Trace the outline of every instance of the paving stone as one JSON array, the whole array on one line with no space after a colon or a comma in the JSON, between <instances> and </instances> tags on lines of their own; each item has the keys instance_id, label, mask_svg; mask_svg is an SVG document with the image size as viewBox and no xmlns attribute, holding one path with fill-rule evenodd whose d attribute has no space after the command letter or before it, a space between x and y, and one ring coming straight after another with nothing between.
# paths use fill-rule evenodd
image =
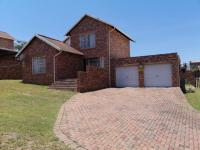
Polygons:
<instances>
[{"instance_id":1,"label":"paving stone","mask_svg":"<svg viewBox=\"0 0 200 150\"><path fill-rule=\"evenodd\" d=\"M54 129L56 136L67 144L72 148L80 150L82 149L95 150L121 150L144 149L168 150L181 149L200 149L200 113L195 110L188 104L186 99L179 88L125 88L119 89L111 88L98 91L85 93L76 95L70 100L65 103L60 110Z\"/></svg>"}]
</instances>

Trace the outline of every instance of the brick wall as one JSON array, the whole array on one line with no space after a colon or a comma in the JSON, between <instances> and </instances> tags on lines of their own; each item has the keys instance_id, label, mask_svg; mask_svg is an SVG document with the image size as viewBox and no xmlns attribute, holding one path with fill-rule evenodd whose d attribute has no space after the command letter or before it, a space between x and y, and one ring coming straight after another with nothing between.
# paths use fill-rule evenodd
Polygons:
<instances>
[{"instance_id":1,"label":"brick wall","mask_svg":"<svg viewBox=\"0 0 200 150\"><path fill-rule=\"evenodd\" d=\"M53 62L53 56L58 52L55 49L47 44L36 38L29 44L29 46L22 52L21 56L24 56L24 59L22 63L23 69L23 82L27 83L44 84L50 84L54 81ZM32 74L32 58L35 57L45 57L46 59L46 73L42 74Z\"/></svg>"},{"instance_id":2,"label":"brick wall","mask_svg":"<svg viewBox=\"0 0 200 150\"><path fill-rule=\"evenodd\" d=\"M105 24L101 23L89 18L86 18L80 22L78 26L71 31L70 36L71 46L80 51L84 54L86 58L97 57L107 57L108 51L107 52L108 48L107 44L108 40L108 36L107 27L106 28ZM81 49L80 46L80 42L79 38L81 34L90 33L92 33L90 32L95 33L96 37L96 44L95 48L85 49Z\"/></svg>"},{"instance_id":3,"label":"brick wall","mask_svg":"<svg viewBox=\"0 0 200 150\"><path fill-rule=\"evenodd\" d=\"M22 77L22 69L21 62L17 60L16 60L14 56L0 56L0 79L21 79Z\"/></svg>"},{"instance_id":4,"label":"brick wall","mask_svg":"<svg viewBox=\"0 0 200 150\"><path fill-rule=\"evenodd\" d=\"M96 20L89 17L87 17L81 21L71 32L70 34L70 38L71 46L80 51L84 54L85 58L104 57L104 69L108 71L109 71L109 33L112 29L111 27L101 22ZM117 31L113 31L110 35L110 39L111 57L116 58L120 58L129 57L130 55L130 41L118 32ZM96 47L91 49L80 49L80 47L79 42L80 44L79 38L81 34L89 33L91 32L95 33L96 37Z\"/></svg>"},{"instance_id":5,"label":"brick wall","mask_svg":"<svg viewBox=\"0 0 200 150\"><path fill-rule=\"evenodd\" d=\"M14 41L10 39L5 39L0 37L0 48L12 49L13 51L14 47Z\"/></svg>"},{"instance_id":6,"label":"brick wall","mask_svg":"<svg viewBox=\"0 0 200 150\"><path fill-rule=\"evenodd\" d=\"M111 54L111 58L125 58L130 57L130 43L129 39L128 39L120 34L120 33L116 31L112 31L114 32L111 32L110 37L110 42Z\"/></svg>"},{"instance_id":7,"label":"brick wall","mask_svg":"<svg viewBox=\"0 0 200 150\"><path fill-rule=\"evenodd\" d=\"M111 80L112 86L115 86L115 69L116 67L125 66L135 65L138 66L142 66L142 67L147 64L171 64L172 66L172 86L176 87L179 86L180 86L179 66L180 64L179 56L175 53L170 53L172 54L167 54L153 55L137 57L132 57L119 59L115 59L111 60L112 64L111 71ZM140 87L143 87L144 85L144 70L139 68L139 83Z\"/></svg>"},{"instance_id":8,"label":"brick wall","mask_svg":"<svg viewBox=\"0 0 200 150\"><path fill-rule=\"evenodd\" d=\"M72 54L64 52L63 52L57 57L56 58L56 78L57 80L71 78L77 78L77 71L82 71L83 69L83 56L79 55Z\"/></svg>"},{"instance_id":9,"label":"brick wall","mask_svg":"<svg viewBox=\"0 0 200 150\"><path fill-rule=\"evenodd\" d=\"M86 72L81 71L79 72L78 73L78 91L80 92L84 92L97 90L101 89L109 87L108 86L108 77L107 79L108 74L106 70L101 68L93 67L87 67Z\"/></svg>"},{"instance_id":10,"label":"brick wall","mask_svg":"<svg viewBox=\"0 0 200 150\"><path fill-rule=\"evenodd\" d=\"M108 31L108 27L104 24L91 18L87 17L79 23L79 25L71 31L70 36L71 46L80 51L83 53L85 58L91 58L100 57L104 57L105 63L105 69L109 70L108 69ZM85 49L81 49L80 46L80 42L79 38L81 34L90 33L90 32L95 33L96 37L96 44L95 48Z\"/></svg>"},{"instance_id":11,"label":"brick wall","mask_svg":"<svg viewBox=\"0 0 200 150\"><path fill-rule=\"evenodd\" d=\"M28 83L40 84L44 84L48 85L54 82L54 56L59 52L55 49L39 39L35 38L23 52L22 52L21 56L24 56L23 65L23 82ZM65 78L74 78L77 76L77 72L79 69L82 70L82 65L81 60L82 62L82 57L77 55L71 54L64 52L63 52L57 57L56 58L56 78L57 80ZM38 74L33 74L32 71L32 58L34 57L45 57L46 59L46 73Z\"/></svg>"}]
</instances>

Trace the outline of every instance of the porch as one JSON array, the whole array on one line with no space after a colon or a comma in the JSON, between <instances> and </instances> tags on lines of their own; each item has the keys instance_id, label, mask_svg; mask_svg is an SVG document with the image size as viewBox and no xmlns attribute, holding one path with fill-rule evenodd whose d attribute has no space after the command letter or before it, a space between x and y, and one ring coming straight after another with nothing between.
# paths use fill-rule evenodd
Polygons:
<instances>
[{"instance_id":1,"label":"porch","mask_svg":"<svg viewBox=\"0 0 200 150\"><path fill-rule=\"evenodd\" d=\"M49 86L49 88L54 89L64 90L68 90L78 92L84 92L97 90L105 88L109 87L108 86L108 74L106 70L102 68L98 67L91 66L87 66L86 69L86 71L78 71L77 74L77 78L73 78L63 79L57 80Z\"/></svg>"}]
</instances>

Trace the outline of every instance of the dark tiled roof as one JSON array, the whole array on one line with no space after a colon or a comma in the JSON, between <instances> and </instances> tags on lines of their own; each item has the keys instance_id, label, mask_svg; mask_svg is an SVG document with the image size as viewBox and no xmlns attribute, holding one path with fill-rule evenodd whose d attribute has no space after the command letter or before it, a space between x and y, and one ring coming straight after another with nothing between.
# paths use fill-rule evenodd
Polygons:
<instances>
[{"instance_id":1,"label":"dark tiled roof","mask_svg":"<svg viewBox=\"0 0 200 150\"><path fill-rule=\"evenodd\" d=\"M14 38L12 36L5 32L1 31L0 32L0 37L3 38L7 39L14 40Z\"/></svg>"}]
</instances>

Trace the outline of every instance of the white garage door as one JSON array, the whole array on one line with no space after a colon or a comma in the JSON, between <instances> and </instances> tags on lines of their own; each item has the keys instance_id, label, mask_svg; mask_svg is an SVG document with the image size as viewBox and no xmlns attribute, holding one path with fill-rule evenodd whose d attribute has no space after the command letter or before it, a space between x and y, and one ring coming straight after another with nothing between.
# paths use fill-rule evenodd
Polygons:
<instances>
[{"instance_id":1,"label":"white garage door","mask_svg":"<svg viewBox=\"0 0 200 150\"><path fill-rule=\"evenodd\" d=\"M139 83L138 67L134 66L129 66L127 67L120 67L116 68L116 86L119 87L138 87Z\"/></svg>"},{"instance_id":2,"label":"white garage door","mask_svg":"<svg viewBox=\"0 0 200 150\"><path fill-rule=\"evenodd\" d=\"M147 87L168 87L172 86L172 69L170 64L154 64L152 65L145 65L144 68L144 85Z\"/></svg>"}]
</instances>

